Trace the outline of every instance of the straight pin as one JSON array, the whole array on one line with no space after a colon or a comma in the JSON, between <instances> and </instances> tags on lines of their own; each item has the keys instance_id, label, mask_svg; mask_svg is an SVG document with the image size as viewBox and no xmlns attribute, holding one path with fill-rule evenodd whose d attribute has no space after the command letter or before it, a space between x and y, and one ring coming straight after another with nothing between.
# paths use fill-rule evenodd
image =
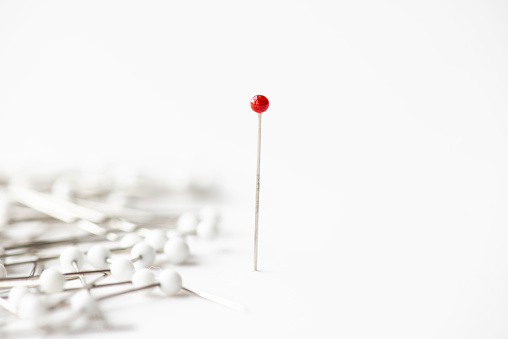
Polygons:
<instances>
[{"instance_id":1,"label":"straight pin","mask_svg":"<svg viewBox=\"0 0 508 339\"><path fill-rule=\"evenodd\" d=\"M262 113L268 109L269 105L269 101L265 96L261 95L256 95L250 100L251 109L257 113L258 113L258 125L257 148L257 160L256 183L256 190L255 213L255 222L254 245L254 271L257 271L258 243L258 232L259 210L259 203L260 181L260 168L261 146L261 129Z\"/></svg>"},{"instance_id":2,"label":"straight pin","mask_svg":"<svg viewBox=\"0 0 508 339\"><path fill-rule=\"evenodd\" d=\"M161 290L166 296L172 296L182 291L195 296L230 309L236 311L242 312L246 310L245 306L204 292L198 292L183 286L181 276L176 272L170 269L166 269L162 271L159 277L159 282L157 282L153 273L149 269L144 269L137 272L132 279L133 288L107 295L98 298L95 300L99 301L139 291L152 289L159 286ZM128 282L123 282L120 284L127 283Z\"/></svg>"}]
</instances>

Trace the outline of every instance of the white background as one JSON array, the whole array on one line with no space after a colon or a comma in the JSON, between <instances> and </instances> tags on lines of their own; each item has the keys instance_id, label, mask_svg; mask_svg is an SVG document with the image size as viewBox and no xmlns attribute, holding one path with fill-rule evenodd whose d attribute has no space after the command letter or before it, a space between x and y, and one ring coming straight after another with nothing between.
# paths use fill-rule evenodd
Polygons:
<instances>
[{"instance_id":1,"label":"white background","mask_svg":"<svg viewBox=\"0 0 508 339\"><path fill-rule=\"evenodd\" d=\"M196 299L154 300L137 299L128 307L119 307L124 299L103 304L113 322L137 324L135 330L92 334L96 337L138 338L142 334L162 334L175 337L270 338L505 338L508 334L508 7L507 1L82 1L0 1L0 166L10 170L21 168L92 167L107 164L147 168L164 172L188 166L219 174L226 195L224 233L202 271L187 269L192 285L245 304L250 312L242 315ZM251 273L255 159L256 116L248 106L252 95L265 94L272 102L263 119L263 134L260 254L260 273Z\"/></svg>"}]
</instances>

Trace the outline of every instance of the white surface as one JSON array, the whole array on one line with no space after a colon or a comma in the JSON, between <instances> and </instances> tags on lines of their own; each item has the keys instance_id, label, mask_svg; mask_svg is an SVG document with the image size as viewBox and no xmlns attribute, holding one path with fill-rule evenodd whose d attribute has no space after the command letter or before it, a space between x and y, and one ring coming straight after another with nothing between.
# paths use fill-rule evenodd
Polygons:
<instances>
[{"instance_id":1,"label":"white surface","mask_svg":"<svg viewBox=\"0 0 508 339\"><path fill-rule=\"evenodd\" d=\"M12 169L30 167L39 171L58 166L96 167L103 163L148 168L164 175L183 178L188 166L201 173L219 174L226 193L224 233L218 241L195 256L201 266L181 268L184 284L242 303L250 309L247 314L236 313L195 298L120 298L102 303L112 322L137 326L131 331L85 334L77 337L138 338L142 335L168 333L175 337L270 338L320 337L351 338L505 338L508 334L508 116L508 4L504 1L370 1L348 2L321 1L193 2L145 1L0 1L0 163ZM247 105L251 95L265 93L272 103L263 120L263 149L261 169L260 272L251 273L255 166L256 118Z\"/></svg>"}]
</instances>

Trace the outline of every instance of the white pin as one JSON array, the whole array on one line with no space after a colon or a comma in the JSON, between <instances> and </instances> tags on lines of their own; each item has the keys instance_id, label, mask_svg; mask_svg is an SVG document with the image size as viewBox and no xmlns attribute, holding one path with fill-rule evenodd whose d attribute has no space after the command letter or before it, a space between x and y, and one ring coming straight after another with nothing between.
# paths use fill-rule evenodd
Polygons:
<instances>
[{"instance_id":1,"label":"white pin","mask_svg":"<svg viewBox=\"0 0 508 339\"><path fill-rule=\"evenodd\" d=\"M10 277L0 279L0 289L12 288L16 286L20 286L33 287L40 286L40 279L41 275L24 276ZM102 270L92 270L78 271L63 273L62 274L65 278L65 280L73 280L78 279L80 275L103 274L112 272L108 269L104 269Z\"/></svg>"},{"instance_id":2,"label":"white pin","mask_svg":"<svg viewBox=\"0 0 508 339\"><path fill-rule=\"evenodd\" d=\"M90 294L90 290L97 281L107 277L109 273L104 272L102 276L89 283L88 284L85 278L85 274L80 274L80 268L84 262L85 258L82 252L76 247L71 247L64 249L60 257L60 261L63 267L71 267L76 271L73 273L77 274L80 280L85 291L81 294L86 294L88 295L87 299L90 301L87 305L91 306L86 310L88 315L100 319L105 327L109 327L108 323L105 317L103 312L97 307L96 308L92 297ZM72 305L72 299L71 302Z\"/></svg>"},{"instance_id":3,"label":"white pin","mask_svg":"<svg viewBox=\"0 0 508 339\"><path fill-rule=\"evenodd\" d=\"M156 284L156 278L154 273L149 269L144 268L137 271L131 275L133 279L129 280L121 281L97 285L97 284L90 286L90 289L96 289L100 288L118 286L128 284L132 284L134 288L138 288L146 286L152 284ZM83 287L77 287L73 288L69 288L62 290L66 292L83 290Z\"/></svg>"},{"instance_id":4,"label":"white pin","mask_svg":"<svg viewBox=\"0 0 508 339\"><path fill-rule=\"evenodd\" d=\"M170 239L165 243L164 248L164 253L169 261L174 264L183 264L188 258L190 254L189 248L185 240L181 237L175 237Z\"/></svg>"},{"instance_id":5,"label":"white pin","mask_svg":"<svg viewBox=\"0 0 508 339\"><path fill-rule=\"evenodd\" d=\"M103 245L93 245L87 253L88 262L95 268L107 271L108 264L110 264L110 273L117 281L129 280L135 272L133 261L126 258L111 259L111 251ZM138 259L143 249L146 250L146 248L142 248L136 247L140 244L135 244L131 251L131 256L135 247L136 251L134 254L138 254ZM151 260L147 257L152 255L153 248L152 251L148 250L148 254L145 260Z\"/></svg>"},{"instance_id":6,"label":"white pin","mask_svg":"<svg viewBox=\"0 0 508 339\"><path fill-rule=\"evenodd\" d=\"M60 271L55 268L48 268L42 272L39 278L39 287L42 292L47 293L53 293L60 292L63 290L65 282L65 277Z\"/></svg>"},{"instance_id":7,"label":"white pin","mask_svg":"<svg viewBox=\"0 0 508 339\"><path fill-rule=\"evenodd\" d=\"M145 242L140 242L133 246L131 253L131 260L136 267L143 268L149 267L155 262L156 254L156 250L151 246Z\"/></svg>"},{"instance_id":8,"label":"white pin","mask_svg":"<svg viewBox=\"0 0 508 339\"><path fill-rule=\"evenodd\" d=\"M254 271L257 271L258 245L258 232L259 210L259 203L260 181L260 168L261 146L261 129L262 113L268 109L269 105L269 101L265 96L261 95L256 95L251 99L250 103L252 110L258 114L258 126L257 149L257 160L256 183L256 190L255 213L255 222L254 245Z\"/></svg>"},{"instance_id":9,"label":"white pin","mask_svg":"<svg viewBox=\"0 0 508 339\"><path fill-rule=\"evenodd\" d=\"M163 251L169 262L177 265L182 264L187 260L190 255L190 250L185 240L181 237L174 237L166 241L166 235L162 232L155 232L150 234L159 237L156 239L151 239L151 243L157 246L157 250L152 246L147 243L149 239L134 244L131 251L131 261L139 268L148 268L155 262L156 254ZM111 252L105 247L101 245L94 245L89 250L87 254L88 261L94 268L101 269L105 269L108 263L112 263L111 258ZM133 240L140 240L142 239L137 237Z\"/></svg>"},{"instance_id":10,"label":"white pin","mask_svg":"<svg viewBox=\"0 0 508 339\"><path fill-rule=\"evenodd\" d=\"M247 309L243 305L218 297L203 292L199 292L190 289L182 285L182 279L179 273L170 269L164 269L160 274L157 282L152 272L148 273L149 270L139 270L133 277L132 283L135 288L100 297L97 301L103 300L118 296L143 290L149 290L159 286L164 295L173 296L182 291L236 311L244 311Z\"/></svg>"},{"instance_id":11,"label":"white pin","mask_svg":"<svg viewBox=\"0 0 508 339\"><path fill-rule=\"evenodd\" d=\"M136 266L140 268L145 267L149 267L153 264L155 260L156 252L154 248L145 242L139 242L132 247L131 252L131 257L130 261ZM94 245L88 250L87 255L88 262L95 268L99 269L103 269L107 268L108 264L113 264L114 260L111 257L111 251L106 247L102 245Z\"/></svg>"},{"instance_id":12,"label":"white pin","mask_svg":"<svg viewBox=\"0 0 508 339\"><path fill-rule=\"evenodd\" d=\"M34 325L41 329L45 329L40 321L46 313L46 306L40 297L34 294L28 293L27 289L20 286L20 288L11 290L9 294L9 299L0 298L0 306L19 318L32 321Z\"/></svg>"}]
</instances>

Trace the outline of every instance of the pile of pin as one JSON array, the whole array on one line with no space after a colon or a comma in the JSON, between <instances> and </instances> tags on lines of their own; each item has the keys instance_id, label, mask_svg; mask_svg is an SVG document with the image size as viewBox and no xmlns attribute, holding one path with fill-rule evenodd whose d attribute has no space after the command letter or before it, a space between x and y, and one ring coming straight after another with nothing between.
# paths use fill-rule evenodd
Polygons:
<instances>
[{"instance_id":1,"label":"pile of pin","mask_svg":"<svg viewBox=\"0 0 508 339\"><path fill-rule=\"evenodd\" d=\"M8 176L0 179L0 334L30 329L46 333L66 331L70 333L94 327L107 328L107 318L101 309L101 300L124 295L132 291L147 290L168 296L184 293L200 294L183 286L181 277L177 271L178 265L186 263L191 255L187 241L192 236L212 240L217 234L219 217L216 211L209 205L216 195L216 187L205 180L195 180L193 185L172 189L149 177L118 178L112 174L91 175L74 172L40 176ZM157 208L151 210L138 208L151 205Z\"/></svg>"}]
</instances>

